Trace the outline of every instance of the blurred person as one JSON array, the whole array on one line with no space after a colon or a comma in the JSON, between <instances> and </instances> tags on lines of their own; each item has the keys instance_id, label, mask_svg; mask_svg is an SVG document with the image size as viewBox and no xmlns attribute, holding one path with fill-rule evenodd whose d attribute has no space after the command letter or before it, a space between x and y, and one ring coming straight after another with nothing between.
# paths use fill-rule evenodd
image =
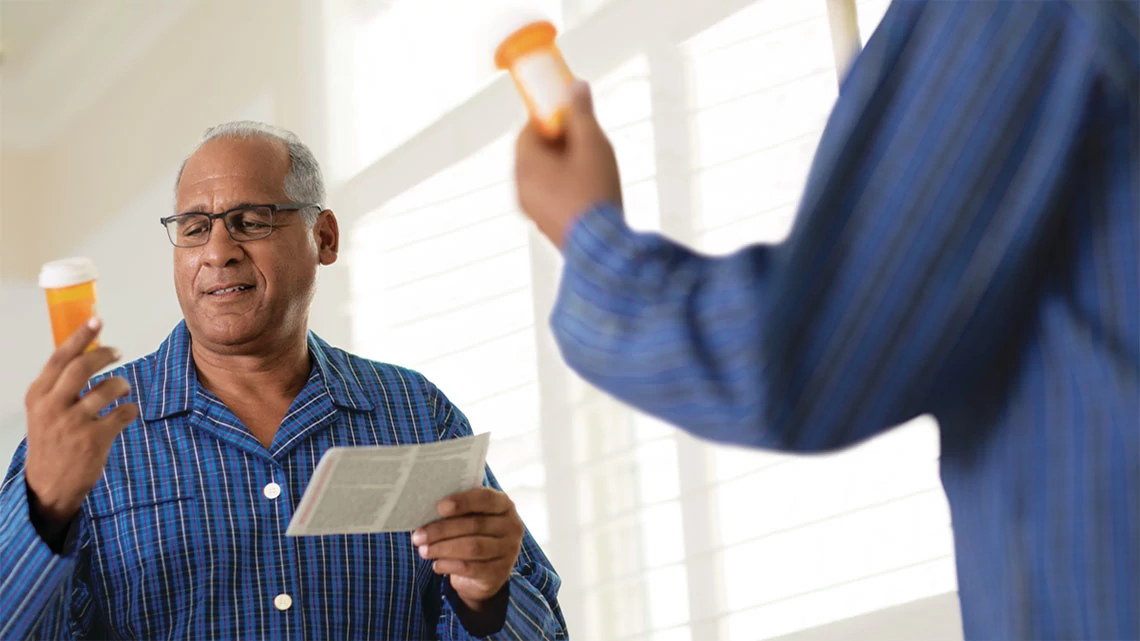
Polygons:
<instances>
[{"instance_id":1,"label":"blurred person","mask_svg":"<svg viewBox=\"0 0 1140 641\"><path fill-rule=\"evenodd\" d=\"M620 179L612 147L595 119L586 86L577 86L564 138L550 144L530 125L518 139L516 173L520 206L565 256L565 267L551 323L565 361L589 382L632 405L708 440L795 452L833 451L862 441L922 414L934 414L941 427L941 477L952 511L964 632L971 639L1123 639L1140 637L1140 120L1137 2L894 2L845 80L819 145L790 238L778 246L751 246L725 257L705 257L656 234L633 232L623 218Z\"/></svg>"},{"instance_id":2,"label":"blurred person","mask_svg":"<svg viewBox=\"0 0 1140 641\"><path fill-rule=\"evenodd\" d=\"M27 439L19 446L0 492L0 639L296 638L471 639L562 639L566 632L557 597L560 580L488 470L485 487L440 501L440 520L412 533L287 538L283 535L320 457L331 446L416 444L471 435L467 418L418 372L367 360L332 347L306 328L319 267L337 261L340 235L335 214L322 207L326 189L311 151L291 133L257 123L239 122L212 128L184 164L176 184L176 215L162 219L173 248L174 282L184 319L154 353L87 382L120 355L109 346L82 353L101 328L96 318L57 349L27 393Z\"/></svg>"}]
</instances>

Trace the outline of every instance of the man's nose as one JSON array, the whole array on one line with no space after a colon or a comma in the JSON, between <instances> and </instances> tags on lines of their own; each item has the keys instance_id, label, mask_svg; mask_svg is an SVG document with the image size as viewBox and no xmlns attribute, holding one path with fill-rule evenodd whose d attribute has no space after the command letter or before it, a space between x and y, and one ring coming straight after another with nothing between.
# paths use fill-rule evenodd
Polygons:
<instances>
[{"instance_id":1,"label":"man's nose","mask_svg":"<svg viewBox=\"0 0 1140 641\"><path fill-rule=\"evenodd\" d=\"M204 262L212 267L223 267L240 261L244 256L244 251L239 243L232 238L225 224L224 218L211 221L211 230L206 244L202 247Z\"/></svg>"}]
</instances>

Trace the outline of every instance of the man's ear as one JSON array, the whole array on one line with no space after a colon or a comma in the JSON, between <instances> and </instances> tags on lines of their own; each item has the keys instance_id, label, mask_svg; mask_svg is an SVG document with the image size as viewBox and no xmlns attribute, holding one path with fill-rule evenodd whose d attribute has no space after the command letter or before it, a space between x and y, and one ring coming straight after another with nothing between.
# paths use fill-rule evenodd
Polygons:
<instances>
[{"instance_id":1,"label":"man's ear","mask_svg":"<svg viewBox=\"0 0 1140 641\"><path fill-rule=\"evenodd\" d=\"M339 225L334 213L330 210L323 210L314 225L313 232L318 248L320 264L329 265L335 263L338 257L340 236Z\"/></svg>"}]
</instances>

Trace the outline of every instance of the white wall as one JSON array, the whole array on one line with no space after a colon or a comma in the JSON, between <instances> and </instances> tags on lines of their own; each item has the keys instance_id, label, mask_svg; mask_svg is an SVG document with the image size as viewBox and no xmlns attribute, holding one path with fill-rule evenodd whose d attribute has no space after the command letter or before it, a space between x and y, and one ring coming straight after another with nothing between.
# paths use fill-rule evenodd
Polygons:
<instances>
[{"instance_id":1,"label":"white wall","mask_svg":"<svg viewBox=\"0 0 1140 641\"><path fill-rule=\"evenodd\" d=\"M35 377L36 363L42 363L50 353L51 334L46 329L48 320L42 291L33 285L25 284L0 284L0 368L0 458L3 468L7 469L7 461L24 432L23 397L30 380Z\"/></svg>"},{"instance_id":2,"label":"white wall","mask_svg":"<svg viewBox=\"0 0 1140 641\"><path fill-rule=\"evenodd\" d=\"M92 258L98 267L101 276L97 287L100 314L106 323L101 342L121 349L127 361L152 352L181 317L171 283L171 249L156 221L160 213L170 206L173 168L112 219L97 227L77 246L65 253ZM11 282L0 285L3 312L0 317L0 401L0 457L8 456L24 431L22 402L24 391L52 352L49 325L43 292L33 283Z\"/></svg>"}]
</instances>

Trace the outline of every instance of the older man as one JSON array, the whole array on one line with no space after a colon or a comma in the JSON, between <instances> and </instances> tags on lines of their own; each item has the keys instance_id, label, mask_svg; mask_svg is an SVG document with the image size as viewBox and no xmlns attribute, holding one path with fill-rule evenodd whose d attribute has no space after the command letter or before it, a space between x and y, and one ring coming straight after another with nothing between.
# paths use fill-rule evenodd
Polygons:
<instances>
[{"instance_id":1,"label":"older man","mask_svg":"<svg viewBox=\"0 0 1140 641\"><path fill-rule=\"evenodd\" d=\"M177 214L161 220L173 245L175 286L184 318L156 352L91 382L90 377L120 357L108 347L83 352L101 328L96 318L57 350L27 393L28 437L18 450L0 492L0 638L275 638L464 639L487 636L529 640L567 637L557 598L559 579L488 471L487 486L440 503L441 520L414 533L286 538L283 534L320 456L329 446L421 443L471 434L466 417L417 372L360 358L330 346L306 328L319 266L336 262L339 246L338 220L324 207L324 184L313 154L291 133L246 121L213 128L185 163L176 185Z\"/></svg>"}]
</instances>

